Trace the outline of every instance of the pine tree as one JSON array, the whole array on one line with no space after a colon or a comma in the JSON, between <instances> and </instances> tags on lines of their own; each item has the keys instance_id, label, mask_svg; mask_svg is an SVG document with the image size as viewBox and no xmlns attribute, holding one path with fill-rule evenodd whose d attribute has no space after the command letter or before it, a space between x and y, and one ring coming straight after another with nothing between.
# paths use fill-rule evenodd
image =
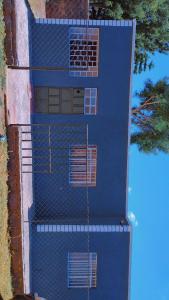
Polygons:
<instances>
[{"instance_id":1,"label":"pine tree","mask_svg":"<svg viewBox=\"0 0 169 300\"><path fill-rule=\"evenodd\" d=\"M150 55L155 53L156 51L162 53L167 53L169 50L169 0L106 0L98 1L98 5L93 5L93 10L96 10L94 15L91 14L91 18L112 19L136 19L137 23L136 47L135 56L135 73L141 72L149 68L149 69L153 67L153 64L150 58Z\"/></svg>"},{"instance_id":2,"label":"pine tree","mask_svg":"<svg viewBox=\"0 0 169 300\"><path fill-rule=\"evenodd\" d=\"M144 89L140 92L135 95L139 98L139 105L132 108L132 122L134 131L131 137L131 143L138 145L139 150L148 153L157 153L160 151L167 153L169 153L169 81L167 77L163 79L154 84L150 79L145 84Z\"/></svg>"}]
</instances>

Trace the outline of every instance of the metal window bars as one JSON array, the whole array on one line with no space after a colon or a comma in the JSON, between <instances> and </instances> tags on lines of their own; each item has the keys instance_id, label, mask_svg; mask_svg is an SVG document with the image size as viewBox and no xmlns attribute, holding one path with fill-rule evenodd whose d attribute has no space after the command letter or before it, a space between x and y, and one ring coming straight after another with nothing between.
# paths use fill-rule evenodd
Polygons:
<instances>
[{"instance_id":1,"label":"metal window bars","mask_svg":"<svg viewBox=\"0 0 169 300\"><path fill-rule=\"evenodd\" d=\"M91 186L96 186L96 172L97 152L97 146L95 145L88 145L88 147L85 146L87 145L74 145L70 147L69 156L69 182L72 186L76 187Z\"/></svg>"},{"instance_id":2,"label":"metal window bars","mask_svg":"<svg viewBox=\"0 0 169 300\"><path fill-rule=\"evenodd\" d=\"M69 253L68 254L68 288L94 288L96 287L97 269L97 254L95 253L89 252L91 253L85 252L77 252L71 253L73 252Z\"/></svg>"}]
</instances>

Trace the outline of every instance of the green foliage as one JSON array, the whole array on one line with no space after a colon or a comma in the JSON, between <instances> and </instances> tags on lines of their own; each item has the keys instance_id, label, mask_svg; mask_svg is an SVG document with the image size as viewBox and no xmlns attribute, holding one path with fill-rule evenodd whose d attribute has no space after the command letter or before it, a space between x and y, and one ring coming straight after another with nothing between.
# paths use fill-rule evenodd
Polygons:
<instances>
[{"instance_id":1,"label":"green foliage","mask_svg":"<svg viewBox=\"0 0 169 300\"><path fill-rule=\"evenodd\" d=\"M154 66L150 58L150 55L155 53L155 51L162 53L167 53L169 50L169 0L108 0L102 0L102 4L98 4L97 13L92 16L95 18L100 18L107 19L105 18L116 19L136 19L137 23L136 47L135 56L135 66L134 73L140 73L148 68L150 69Z\"/></svg>"},{"instance_id":2,"label":"green foliage","mask_svg":"<svg viewBox=\"0 0 169 300\"><path fill-rule=\"evenodd\" d=\"M145 83L145 87L142 91L136 94L140 101L139 106L133 107L132 110L132 122L134 126L134 132L131 138L131 143L134 143L138 145L139 150L143 151L147 153L151 152L156 153L160 151L167 153L169 153L169 81L167 77L163 79L154 84L149 80Z\"/></svg>"}]
</instances>

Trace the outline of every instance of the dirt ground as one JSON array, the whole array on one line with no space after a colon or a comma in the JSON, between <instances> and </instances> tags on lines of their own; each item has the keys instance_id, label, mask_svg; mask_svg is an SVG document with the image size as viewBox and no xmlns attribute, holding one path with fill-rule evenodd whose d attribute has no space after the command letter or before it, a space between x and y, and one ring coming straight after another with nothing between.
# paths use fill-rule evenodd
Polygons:
<instances>
[{"instance_id":1,"label":"dirt ground","mask_svg":"<svg viewBox=\"0 0 169 300\"><path fill-rule=\"evenodd\" d=\"M5 91L4 89L0 89L0 134L4 134L5 132L5 122L4 107L4 97Z\"/></svg>"},{"instance_id":2,"label":"dirt ground","mask_svg":"<svg viewBox=\"0 0 169 300\"><path fill-rule=\"evenodd\" d=\"M7 144L4 140L4 142L0 142L0 179L1 177L0 184L0 293L4 300L9 300L12 296L12 287L11 264L11 259L10 246L9 248L10 243L10 239L8 221L8 187L7 182L8 178L7 167L8 154L7 149ZM5 62L3 61L4 51L4 36L5 28L3 20L3 11L2 0L0 0L0 60L0 134L6 134L5 127L4 102L5 86Z\"/></svg>"},{"instance_id":3,"label":"dirt ground","mask_svg":"<svg viewBox=\"0 0 169 300\"><path fill-rule=\"evenodd\" d=\"M6 78L7 117L9 126L11 126L8 132L9 145L10 157L8 166L9 174L9 187L11 191L9 198L9 209L12 214L10 214L10 219L11 237L15 237L15 244L11 245L11 251L13 251L14 257L12 261L12 268L14 292L21 293L24 289L24 292L29 293L30 289L30 272L29 267L30 263L29 258L29 239L30 241L29 232L28 211L32 201L32 176L25 174L24 179L22 175L20 161L20 144L17 128L11 124L30 124L31 104L31 100L32 96L31 92L30 73L28 70L23 70L9 69L8 67ZM16 33L16 53L18 66L29 66L29 45L28 22L28 11L24 1L18 0L14 0ZM22 219L18 219L20 215ZM17 223L17 227L13 225ZM15 164L15 159L16 161L16 167Z\"/></svg>"},{"instance_id":4,"label":"dirt ground","mask_svg":"<svg viewBox=\"0 0 169 300\"><path fill-rule=\"evenodd\" d=\"M9 227L9 231L11 239L10 243L11 255L11 263L12 283L14 295L15 294L23 293L24 289L23 276L22 251L22 238L21 205L20 188L19 165L19 140L18 131L16 127L8 127L7 133L8 137L8 153L9 157L8 164L8 185L9 189L8 200L8 206L9 222L8 220Z\"/></svg>"},{"instance_id":5,"label":"dirt ground","mask_svg":"<svg viewBox=\"0 0 169 300\"><path fill-rule=\"evenodd\" d=\"M4 300L9 300L12 295L12 288L11 265L11 255L9 247L10 243L9 226L8 222L9 218L8 203L8 187L7 182L8 178L7 167L8 154L7 149L7 142L0 142L0 174L1 178L0 183L0 235L0 292ZM0 97L1 101L0 110L0 130L1 134L5 134L5 126L4 107L3 103L4 95L3 91L0 91Z\"/></svg>"},{"instance_id":6,"label":"dirt ground","mask_svg":"<svg viewBox=\"0 0 169 300\"><path fill-rule=\"evenodd\" d=\"M4 0L3 3L3 12L5 24L5 38L4 42L5 50L6 61L7 65L12 65L17 63L16 42L16 29L15 16L14 1L8 0Z\"/></svg>"}]
</instances>

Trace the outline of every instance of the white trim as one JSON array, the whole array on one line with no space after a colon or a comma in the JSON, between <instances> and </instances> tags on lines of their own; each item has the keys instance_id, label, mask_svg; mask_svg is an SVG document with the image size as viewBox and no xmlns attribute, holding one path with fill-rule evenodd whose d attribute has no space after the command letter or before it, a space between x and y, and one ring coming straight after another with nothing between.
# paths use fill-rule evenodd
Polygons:
<instances>
[{"instance_id":1,"label":"white trim","mask_svg":"<svg viewBox=\"0 0 169 300\"><path fill-rule=\"evenodd\" d=\"M37 225L36 228L38 233L55 232L104 232L102 233L109 232L117 232L121 233L126 232L130 232L131 228L131 226L129 225L67 225L62 225L40 224L42 225Z\"/></svg>"},{"instance_id":2,"label":"white trim","mask_svg":"<svg viewBox=\"0 0 169 300\"><path fill-rule=\"evenodd\" d=\"M80 25L85 26L83 25L90 26L104 26L115 27L132 27L133 25L133 21L131 20L98 20L72 19L60 19L42 18L35 18L35 23L37 24L41 24L60 25Z\"/></svg>"}]
</instances>

